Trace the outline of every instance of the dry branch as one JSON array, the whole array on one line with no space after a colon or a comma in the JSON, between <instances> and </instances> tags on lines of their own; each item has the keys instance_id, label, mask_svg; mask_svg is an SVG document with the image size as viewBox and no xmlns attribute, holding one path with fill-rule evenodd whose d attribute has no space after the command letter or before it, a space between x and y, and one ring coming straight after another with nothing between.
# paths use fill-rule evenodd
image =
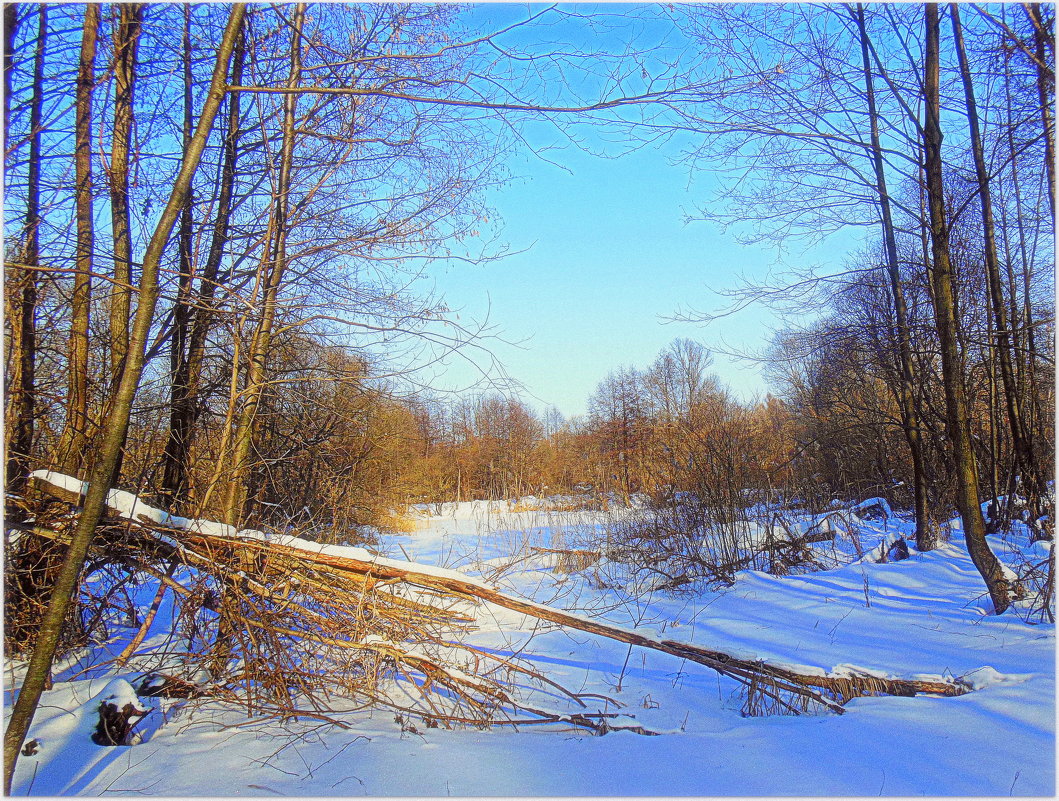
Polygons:
<instances>
[{"instance_id":1,"label":"dry branch","mask_svg":"<svg viewBox=\"0 0 1059 801\"><path fill-rule=\"evenodd\" d=\"M522 709L494 679L484 679L483 659L495 670L521 673L555 686L553 682L512 662L441 639L440 630L471 627L474 619L460 608L460 601L483 601L555 624L695 662L736 680L747 688L751 713L761 701L797 714L815 704L840 714L846 701L863 695L961 695L969 690L965 683L881 678L868 675L831 676L806 674L758 660L748 660L693 644L657 638L510 595L481 580L449 570L379 557L359 548L327 546L285 536L282 543L267 539L259 532L209 533L152 522L153 509L133 520L115 503L110 510L122 519L108 529L107 540L134 552L154 551L154 558L177 559L194 568L223 576L236 597L228 607L243 640L244 670L256 671L259 679L269 672L246 656L278 658L292 642L304 642L330 650L370 654L370 659L352 658L362 672L377 676L382 667L389 664L398 675L415 672L423 681L409 680L436 719L464 720L465 713L436 708L432 691L439 685L477 722L492 720L500 708ZM473 654L477 672L474 677L442 661L458 648ZM35 475L34 481L39 490L76 504L75 494ZM285 681L301 676L303 689L312 690L313 669L299 670L288 664ZM411 642L430 643L435 653L422 653ZM200 528L216 525L192 521Z\"/></svg>"}]
</instances>

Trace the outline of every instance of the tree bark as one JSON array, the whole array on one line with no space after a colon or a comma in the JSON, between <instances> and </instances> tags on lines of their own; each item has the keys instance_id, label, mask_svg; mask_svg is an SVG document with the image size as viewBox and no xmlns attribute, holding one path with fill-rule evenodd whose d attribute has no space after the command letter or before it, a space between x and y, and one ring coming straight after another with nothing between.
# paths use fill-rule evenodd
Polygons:
<instances>
[{"instance_id":1,"label":"tree bark","mask_svg":"<svg viewBox=\"0 0 1059 801\"><path fill-rule=\"evenodd\" d=\"M950 254L948 226L945 212L942 158L941 154L940 99L939 17L937 4L925 3L924 8L926 37L924 87L925 120L922 133L932 261L929 271L942 364L942 378L946 403L948 433L955 465L957 502L969 554L985 583L997 614L1003 613L1010 605L1010 588L999 563L987 544L978 491L978 475L972 440L969 411L962 375L955 300L955 284Z\"/></svg>"},{"instance_id":2,"label":"tree bark","mask_svg":"<svg viewBox=\"0 0 1059 801\"><path fill-rule=\"evenodd\" d=\"M863 3L858 3L855 16L860 38L862 60L869 115L872 155L886 258L886 264L896 320L895 339L898 345L899 379L898 395L904 436L908 445L912 462L916 528L915 533L917 550L928 551L937 547L936 528L931 524L928 500L928 491L923 449L923 442L915 391L915 372L911 351L911 337L907 306L900 274L899 258L880 140L879 123Z\"/></svg>"},{"instance_id":3,"label":"tree bark","mask_svg":"<svg viewBox=\"0 0 1059 801\"><path fill-rule=\"evenodd\" d=\"M93 535L104 510L110 482L127 432L132 406L143 369L144 357L159 292L159 270L163 253L199 162L215 118L226 91L226 76L234 45L246 11L245 4L234 4L218 51L210 88L193 138L183 159L180 172L145 253L139 288L139 298L130 338L130 347L109 417L105 424L99 454L92 467L89 488L40 628L40 635L27 669L21 690L13 706L4 741L4 792L9 795L16 761L51 669L66 612L77 585Z\"/></svg>"},{"instance_id":4,"label":"tree bark","mask_svg":"<svg viewBox=\"0 0 1059 801\"><path fill-rule=\"evenodd\" d=\"M76 86L75 150L76 266L71 306L72 318L68 341L68 371L65 425L57 449L57 461L63 471L73 475L81 475L86 464L89 420L88 407L89 337L93 262L94 232L92 190L92 95L95 76L95 60L100 14L98 5L90 4L85 7L81 51Z\"/></svg>"}]
</instances>

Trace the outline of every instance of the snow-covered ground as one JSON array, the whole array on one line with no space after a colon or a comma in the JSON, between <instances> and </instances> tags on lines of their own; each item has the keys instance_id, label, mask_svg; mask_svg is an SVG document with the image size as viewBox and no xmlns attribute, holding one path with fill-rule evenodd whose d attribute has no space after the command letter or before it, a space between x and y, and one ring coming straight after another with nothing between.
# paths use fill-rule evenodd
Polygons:
<instances>
[{"instance_id":1,"label":"snow-covered ground","mask_svg":"<svg viewBox=\"0 0 1059 801\"><path fill-rule=\"evenodd\" d=\"M556 572L555 555L530 548L588 548L603 538L600 512L510 511L507 504L449 504L440 515L422 515L416 533L386 538L388 555L461 570L497 583L512 593L668 638L816 672L869 669L900 678L965 676L977 689L962 697L876 697L851 700L844 715L743 717L736 684L697 664L552 626L499 607L482 607L471 644L519 654L536 669L573 691L605 695L623 704L620 711L660 737L615 730L602 737L559 725L452 731L396 721L392 710L344 714L348 730L312 721L248 721L244 713L209 701L183 705L142 698L153 709L139 726L141 742L133 747L102 747L90 741L97 701L139 683L142 671L93 665L121 652L122 640L80 655L62 666L53 689L45 693L30 735L37 752L19 759L14 794L293 795L993 795L1052 796L1055 792L1055 630L1052 624L1030 623L1014 611L996 618L957 532L940 549L899 562L877 563L870 555L827 571L781 578L745 570L730 589L632 595L612 586L612 566L606 560L577 573ZM892 517L887 523L863 522L860 533L863 551L908 529L908 524ZM991 539L996 550L1014 566L1026 551L1043 558L1045 546ZM20 679L19 665L5 669L6 705ZM599 711L615 712L613 705L599 700Z\"/></svg>"}]
</instances>

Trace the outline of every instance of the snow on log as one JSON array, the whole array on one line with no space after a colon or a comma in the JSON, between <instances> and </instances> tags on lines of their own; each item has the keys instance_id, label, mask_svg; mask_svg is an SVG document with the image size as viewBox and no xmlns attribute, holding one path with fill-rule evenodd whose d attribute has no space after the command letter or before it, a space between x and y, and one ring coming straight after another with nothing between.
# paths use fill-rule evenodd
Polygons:
<instances>
[{"instance_id":1,"label":"snow on log","mask_svg":"<svg viewBox=\"0 0 1059 801\"><path fill-rule=\"evenodd\" d=\"M857 504L850 509L851 512L862 518L871 518L875 517L880 518L885 521L895 516L887 500L881 497L876 497L867 499Z\"/></svg>"}]
</instances>

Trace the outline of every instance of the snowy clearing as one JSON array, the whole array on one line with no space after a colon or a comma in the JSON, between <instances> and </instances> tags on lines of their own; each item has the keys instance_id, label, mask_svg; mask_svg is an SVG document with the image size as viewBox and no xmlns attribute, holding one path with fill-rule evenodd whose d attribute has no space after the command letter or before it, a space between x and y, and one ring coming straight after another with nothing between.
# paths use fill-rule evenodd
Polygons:
<instances>
[{"instance_id":1,"label":"snowy clearing","mask_svg":"<svg viewBox=\"0 0 1059 801\"><path fill-rule=\"evenodd\" d=\"M545 675L572 690L614 698L623 708L599 700L597 712L621 712L616 724L634 723L661 736L615 731L600 737L560 724L478 730L429 729L382 709L341 714L348 730L314 721L253 720L215 701L139 700L153 709L137 727L139 743L132 747L100 747L91 741L99 701L140 683L146 670L134 660L122 672L105 663L122 649L135 628L58 666L54 688L45 693L16 774L14 794L289 795L998 795L1047 796L1055 794L1055 626L1025 621L1015 610L996 618L957 532L939 550L899 562L877 563L878 545L910 529L899 517L859 523L866 556L828 571L782 577L742 570L732 588L634 595L607 586L607 559L572 573L557 572L554 548L581 548L604 537L600 512L509 511L507 503L446 505L441 516L423 514L414 533L386 538L389 555L457 570L518 595L659 637L670 638L813 672L866 671L904 678L965 678L976 690L962 697L864 697L848 702L845 715L743 717L736 684L690 661L555 627L500 607L481 608L469 645L520 655ZM1046 554L1047 543L1028 543L991 537L993 548L1016 569L1022 554ZM20 665L6 665L7 706L21 678ZM158 634L144 649L161 645Z\"/></svg>"}]
</instances>

